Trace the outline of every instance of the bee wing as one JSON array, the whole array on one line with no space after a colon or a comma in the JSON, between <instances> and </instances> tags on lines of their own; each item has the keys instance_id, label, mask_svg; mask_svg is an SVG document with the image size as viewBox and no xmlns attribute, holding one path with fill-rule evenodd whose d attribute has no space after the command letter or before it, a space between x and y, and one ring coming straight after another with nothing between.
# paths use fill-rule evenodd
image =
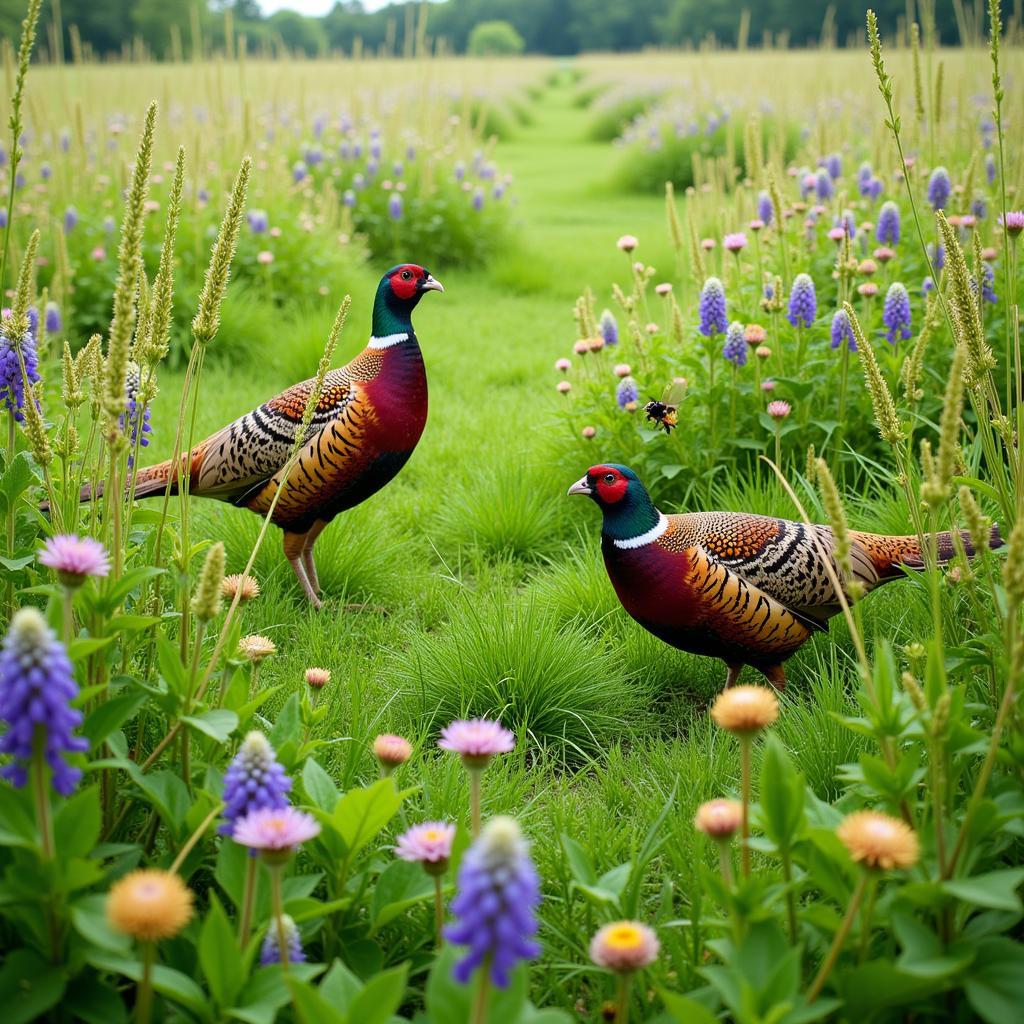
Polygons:
<instances>
[{"instance_id":1,"label":"bee wing","mask_svg":"<svg viewBox=\"0 0 1024 1024\"><path fill-rule=\"evenodd\" d=\"M665 405L674 406L678 406L685 396L686 388L685 384L678 382L672 382L666 387L662 401Z\"/></svg>"}]
</instances>

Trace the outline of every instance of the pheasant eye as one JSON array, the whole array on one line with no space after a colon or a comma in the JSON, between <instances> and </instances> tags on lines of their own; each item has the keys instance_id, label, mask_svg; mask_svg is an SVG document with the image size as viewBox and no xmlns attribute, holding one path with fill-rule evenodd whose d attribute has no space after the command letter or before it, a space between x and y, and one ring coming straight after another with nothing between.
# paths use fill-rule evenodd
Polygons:
<instances>
[{"instance_id":1,"label":"pheasant eye","mask_svg":"<svg viewBox=\"0 0 1024 1024\"><path fill-rule=\"evenodd\" d=\"M412 276L411 272L407 269L402 272L401 276L405 280L410 280Z\"/></svg>"},{"instance_id":2,"label":"pheasant eye","mask_svg":"<svg viewBox=\"0 0 1024 1024\"><path fill-rule=\"evenodd\" d=\"M614 473L607 473L604 477L604 482L610 485L614 483L616 479Z\"/></svg>"}]
</instances>

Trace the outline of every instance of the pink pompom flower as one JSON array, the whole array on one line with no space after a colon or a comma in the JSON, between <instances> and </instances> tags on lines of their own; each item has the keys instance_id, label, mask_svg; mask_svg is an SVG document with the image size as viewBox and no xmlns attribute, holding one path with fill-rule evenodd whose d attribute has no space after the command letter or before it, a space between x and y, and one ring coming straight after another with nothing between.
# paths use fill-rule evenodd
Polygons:
<instances>
[{"instance_id":1,"label":"pink pompom flower","mask_svg":"<svg viewBox=\"0 0 1024 1024\"><path fill-rule=\"evenodd\" d=\"M623 252L630 253L636 249L638 245L638 240L635 236L627 234L620 237L616 243L618 248Z\"/></svg>"},{"instance_id":2,"label":"pink pompom flower","mask_svg":"<svg viewBox=\"0 0 1024 1024\"><path fill-rule=\"evenodd\" d=\"M729 252L737 253L747 246L748 242L747 237L743 232L727 233L722 241L724 246Z\"/></svg>"},{"instance_id":3,"label":"pink pompom flower","mask_svg":"<svg viewBox=\"0 0 1024 1024\"><path fill-rule=\"evenodd\" d=\"M236 822L232 836L237 843L263 853L268 860L280 863L288 858L296 846L317 836L322 829L313 817L292 807L288 806L280 809L264 808L253 811Z\"/></svg>"},{"instance_id":4,"label":"pink pompom flower","mask_svg":"<svg viewBox=\"0 0 1024 1024\"><path fill-rule=\"evenodd\" d=\"M595 964L617 973L628 974L648 966L657 958L660 946L655 931L638 921L617 921L604 926L593 937L590 947L590 957Z\"/></svg>"},{"instance_id":5,"label":"pink pompom flower","mask_svg":"<svg viewBox=\"0 0 1024 1024\"><path fill-rule=\"evenodd\" d=\"M766 411L770 417L778 421L782 420L789 416L791 412L791 407L789 403L783 400L774 400L768 404Z\"/></svg>"},{"instance_id":6,"label":"pink pompom flower","mask_svg":"<svg viewBox=\"0 0 1024 1024\"><path fill-rule=\"evenodd\" d=\"M443 873L451 856L456 830L455 824L439 821L429 821L412 827L398 837L395 849L396 856L405 861L422 864L425 870L431 874Z\"/></svg>"},{"instance_id":7,"label":"pink pompom flower","mask_svg":"<svg viewBox=\"0 0 1024 1024\"><path fill-rule=\"evenodd\" d=\"M471 720L458 720L451 723L443 729L438 744L440 748L458 753L467 765L473 767L484 767L494 755L510 752L514 748L515 740L513 733L503 727L500 722L480 718Z\"/></svg>"},{"instance_id":8,"label":"pink pompom flower","mask_svg":"<svg viewBox=\"0 0 1024 1024\"><path fill-rule=\"evenodd\" d=\"M39 562L55 571L60 581L64 586L72 588L80 586L89 576L104 577L108 575L110 568L109 556L102 543L92 537L79 537L73 534L54 535L47 540L39 556Z\"/></svg>"}]
</instances>

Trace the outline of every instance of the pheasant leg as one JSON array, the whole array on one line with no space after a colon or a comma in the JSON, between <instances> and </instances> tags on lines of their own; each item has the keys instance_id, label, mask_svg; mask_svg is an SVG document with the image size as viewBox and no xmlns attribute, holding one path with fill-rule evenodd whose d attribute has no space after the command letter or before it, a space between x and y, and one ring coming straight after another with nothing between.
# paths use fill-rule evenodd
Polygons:
<instances>
[{"instance_id":1,"label":"pheasant leg","mask_svg":"<svg viewBox=\"0 0 1024 1024\"><path fill-rule=\"evenodd\" d=\"M743 668L743 664L737 664L727 663L728 672L725 687L728 688L732 687L737 681Z\"/></svg>"},{"instance_id":2,"label":"pheasant leg","mask_svg":"<svg viewBox=\"0 0 1024 1024\"><path fill-rule=\"evenodd\" d=\"M322 607L322 603L310 583L303 558L303 553L306 537L302 534L286 533L284 540L284 553L298 581L311 604L318 610Z\"/></svg>"},{"instance_id":3,"label":"pheasant leg","mask_svg":"<svg viewBox=\"0 0 1024 1024\"><path fill-rule=\"evenodd\" d=\"M313 547L319 535L327 525L326 521L318 520L310 529L305 536L301 557L307 578L314 593L319 595L322 589L319 583L313 553Z\"/></svg>"}]
</instances>

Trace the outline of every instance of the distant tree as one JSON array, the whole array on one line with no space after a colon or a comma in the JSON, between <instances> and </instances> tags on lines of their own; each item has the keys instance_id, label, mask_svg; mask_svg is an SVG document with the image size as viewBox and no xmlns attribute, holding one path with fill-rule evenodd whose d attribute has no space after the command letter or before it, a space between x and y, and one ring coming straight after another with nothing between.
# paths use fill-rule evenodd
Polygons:
<instances>
[{"instance_id":1,"label":"distant tree","mask_svg":"<svg viewBox=\"0 0 1024 1024\"><path fill-rule=\"evenodd\" d=\"M327 35L321 20L304 16L292 10L280 10L266 19L266 23L272 33L279 35L285 46L292 51L300 50L312 57L327 49Z\"/></svg>"},{"instance_id":2,"label":"distant tree","mask_svg":"<svg viewBox=\"0 0 1024 1024\"><path fill-rule=\"evenodd\" d=\"M172 27L177 25L181 38L188 38L190 29L190 14L194 0L135 0L131 13L131 26L142 38L150 51L158 58L170 55Z\"/></svg>"},{"instance_id":3,"label":"distant tree","mask_svg":"<svg viewBox=\"0 0 1024 1024\"><path fill-rule=\"evenodd\" d=\"M522 53L525 45L523 38L513 25L503 20L492 20L479 23L472 30L469 36L467 48L468 53L475 56L507 56Z\"/></svg>"}]
</instances>

